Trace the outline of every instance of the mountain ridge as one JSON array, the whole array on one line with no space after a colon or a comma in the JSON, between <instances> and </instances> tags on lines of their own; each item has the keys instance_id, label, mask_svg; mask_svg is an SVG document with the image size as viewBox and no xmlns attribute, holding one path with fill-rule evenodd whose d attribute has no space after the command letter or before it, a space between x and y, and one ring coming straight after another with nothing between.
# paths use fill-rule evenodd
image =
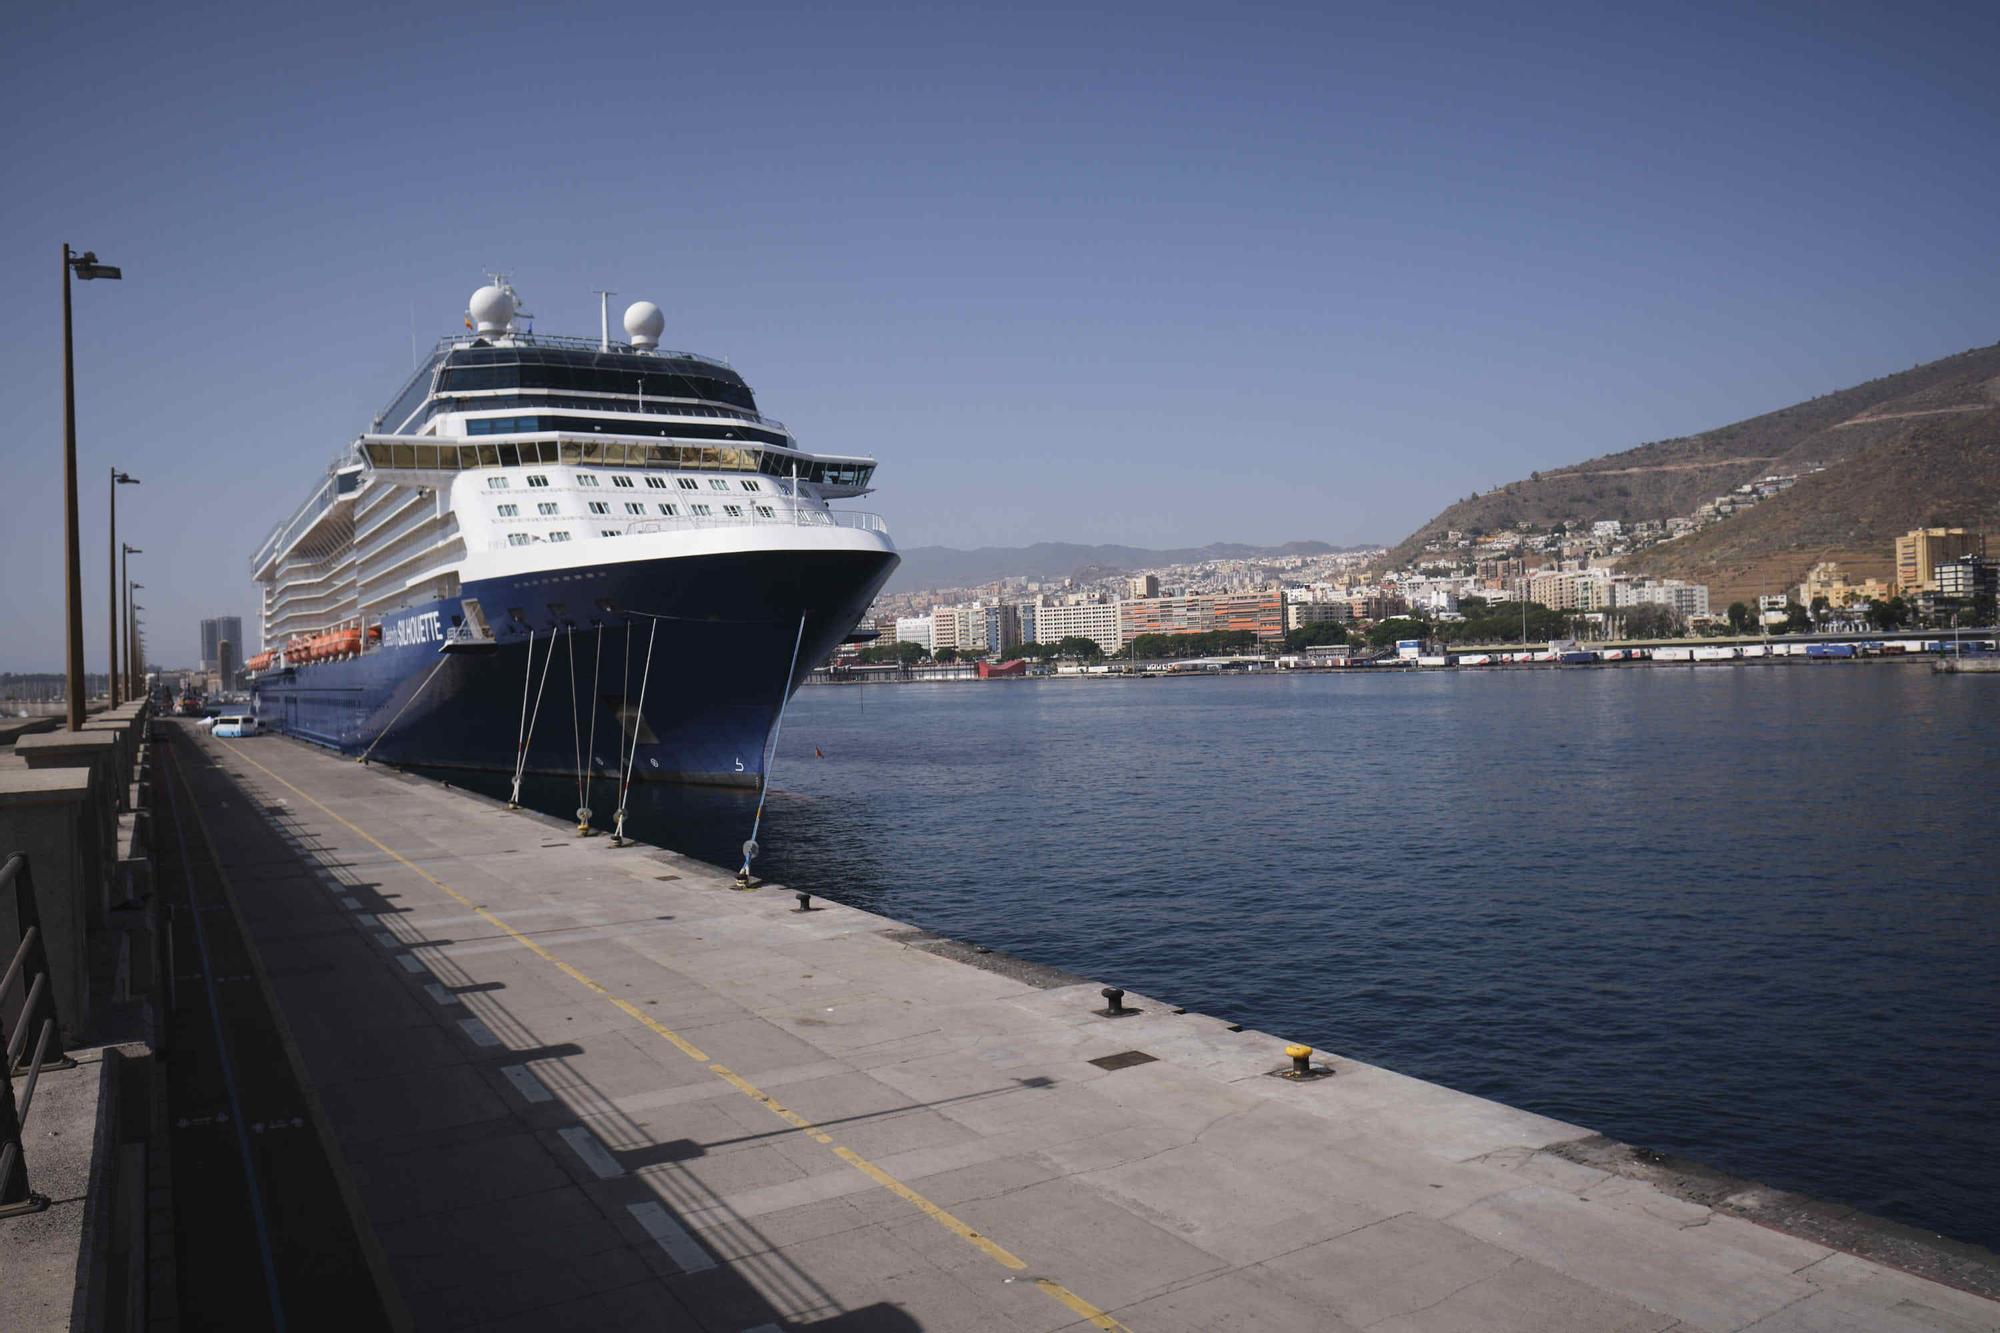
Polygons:
<instances>
[{"instance_id":1,"label":"mountain ridge","mask_svg":"<svg viewBox=\"0 0 2000 1333\"><path fill-rule=\"evenodd\" d=\"M1864 574L1885 572L1894 537L1915 526L1944 524L2000 531L2000 344L1976 348L1698 434L1651 442L1544 472L1448 506L1389 552L1388 566L1407 565L1447 531L1493 533L1526 521L1544 527L1613 518L1628 522L1689 515L1702 502L1769 474L1802 473L1796 485L1730 518L1624 558L1620 568L1709 583L1712 605L1796 584L1815 560L1836 559Z\"/></svg>"}]
</instances>

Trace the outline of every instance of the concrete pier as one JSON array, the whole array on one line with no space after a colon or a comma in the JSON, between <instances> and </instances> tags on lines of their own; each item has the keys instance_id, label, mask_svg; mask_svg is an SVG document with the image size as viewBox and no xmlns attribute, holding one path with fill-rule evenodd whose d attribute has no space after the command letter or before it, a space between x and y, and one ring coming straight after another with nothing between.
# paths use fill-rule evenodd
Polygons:
<instances>
[{"instance_id":1,"label":"concrete pier","mask_svg":"<svg viewBox=\"0 0 2000 1333\"><path fill-rule=\"evenodd\" d=\"M1294 1080L1285 1040L1131 993L1113 1018L1095 981L974 954L893 921L827 902L799 912L792 888L733 891L728 873L660 850L578 838L567 824L272 736L225 742L167 723L187 799L179 816L254 951L252 982L268 994L286 1059L301 1071L305 1105L246 1109L270 1134L321 1133L391 1319L418 1328L800 1330L1611 1330L2000 1330L1994 1257L1826 1209L1826 1217L1740 1182L1697 1197L1589 1131L1322 1052L1301 1057L1316 1076Z\"/></svg>"}]
</instances>

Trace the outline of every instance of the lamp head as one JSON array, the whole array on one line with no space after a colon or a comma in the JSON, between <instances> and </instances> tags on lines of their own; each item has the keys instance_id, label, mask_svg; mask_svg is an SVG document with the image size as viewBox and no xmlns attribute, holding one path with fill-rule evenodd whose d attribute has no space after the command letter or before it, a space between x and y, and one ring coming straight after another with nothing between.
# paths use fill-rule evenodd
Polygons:
<instances>
[{"instance_id":1,"label":"lamp head","mask_svg":"<svg viewBox=\"0 0 2000 1333\"><path fill-rule=\"evenodd\" d=\"M140 484L140 479L134 477L127 473L120 471L114 471L114 479L117 484Z\"/></svg>"},{"instance_id":2,"label":"lamp head","mask_svg":"<svg viewBox=\"0 0 2000 1333\"><path fill-rule=\"evenodd\" d=\"M129 544L122 544L124 553L128 555L133 554L143 554L142 550Z\"/></svg>"},{"instance_id":3,"label":"lamp head","mask_svg":"<svg viewBox=\"0 0 2000 1333\"><path fill-rule=\"evenodd\" d=\"M122 278L122 270L118 267L99 263L93 251L87 251L70 259L72 269L79 280L89 280L102 279L117 280Z\"/></svg>"}]
</instances>

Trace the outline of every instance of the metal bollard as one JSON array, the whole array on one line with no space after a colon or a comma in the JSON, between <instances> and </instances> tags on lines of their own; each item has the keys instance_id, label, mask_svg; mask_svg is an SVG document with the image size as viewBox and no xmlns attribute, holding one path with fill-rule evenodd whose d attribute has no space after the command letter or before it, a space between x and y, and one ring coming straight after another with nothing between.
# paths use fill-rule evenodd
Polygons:
<instances>
[{"instance_id":1,"label":"metal bollard","mask_svg":"<svg viewBox=\"0 0 2000 1333\"><path fill-rule=\"evenodd\" d=\"M1300 1044L1290 1044L1285 1049L1285 1054L1292 1060L1291 1076L1301 1078L1311 1076L1310 1058L1313 1053L1313 1048Z\"/></svg>"},{"instance_id":2,"label":"metal bollard","mask_svg":"<svg viewBox=\"0 0 2000 1333\"><path fill-rule=\"evenodd\" d=\"M798 912L810 912L816 910L811 903L811 895L807 892L796 892L795 897L798 905L794 910Z\"/></svg>"},{"instance_id":3,"label":"metal bollard","mask_svg":"<svg viewBox=\"0 0 2000 1333\"><path fill-rule=\"evenodd\" d=\"M1125 991L1117 987L1105 987L1099 992L1106 1002L1106 1007L1099 1013L1108 1017L1120 1017L1135 1012L1124 1007L1123 1002Z\"/></svg>"}]
</instances>

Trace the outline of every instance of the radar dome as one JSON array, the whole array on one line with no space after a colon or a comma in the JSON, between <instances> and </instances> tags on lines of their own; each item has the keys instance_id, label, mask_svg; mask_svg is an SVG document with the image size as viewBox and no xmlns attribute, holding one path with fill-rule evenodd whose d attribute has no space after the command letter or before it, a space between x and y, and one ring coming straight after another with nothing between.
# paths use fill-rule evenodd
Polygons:
<instances>
[{"instance_id":1,"label":"radar dome","mask_svg":"<svg viewBox=\"0 0 2000 1333\"><path fill-rule=\"evenodd\" d=\"M665 325L663 311L655 304L645 300L630 305L623 317L623 326L634 346L642 348L656 348Z\"/></svg>"},{"instance_id":2,"label":"radar dome","mask_svg":"<svg viewBox=\"0 0 2000 1333\"><path fill-rule=\"evenodd\" d=\"M501 335L509 332L516 307L515 299L510 291L498 285L488 285L480 288L471 296L467 313L475 324L477 332L482 335Z\"/></svg>"}]
</instances>

